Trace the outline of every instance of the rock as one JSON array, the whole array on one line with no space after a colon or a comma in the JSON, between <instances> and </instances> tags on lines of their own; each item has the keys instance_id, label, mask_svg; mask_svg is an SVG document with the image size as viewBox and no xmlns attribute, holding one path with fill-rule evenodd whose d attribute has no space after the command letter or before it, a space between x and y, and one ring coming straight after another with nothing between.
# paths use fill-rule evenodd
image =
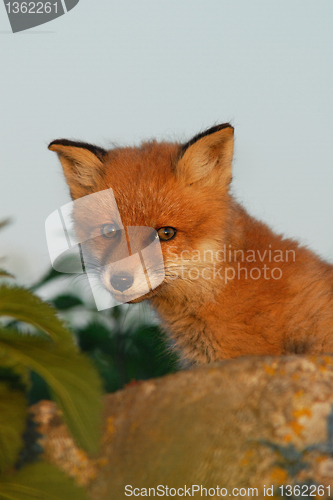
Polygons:
<instances>
[{"instance_id":1,"label":"rock","mask_svg":"<svg viewBox=\"0 0 333 500\"><path fill-rule=\"evenodd\" d=\"M53 402L42 402L34 406L31 410L43 436L40 442L44 449L44 459L57 465L75 478L78 483L85 486L91 499L106 500L127 498L135 493L146 494L151 487L164 496L181 497L184 490L176 490L186 487L185 493L200 497L218 498L232 496L265 498L282 493L281 485L286 498L298 498L301 491L310 498L317 493L320 498L333 497L333 358L326 356L290 356L286 357L263 357L241 358L178 373L161 378L146 381L105 397L105 429L100 456L90 457L76 447L61 419L61 414Z\"/></svg>"}]
</instances>

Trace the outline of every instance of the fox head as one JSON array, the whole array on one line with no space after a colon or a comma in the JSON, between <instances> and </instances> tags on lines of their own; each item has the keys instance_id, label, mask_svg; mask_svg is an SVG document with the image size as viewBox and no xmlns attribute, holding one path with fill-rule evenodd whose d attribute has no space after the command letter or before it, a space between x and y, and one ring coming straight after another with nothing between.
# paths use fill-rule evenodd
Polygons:
<instances>
[{"instance_id":1,"label":"fox head","mask_svg":"<svg viewBox=\"0 0 333 500\"><path fill-rule=\"evenodd\" d=\"M129 147L107 150L90 144L61 139L50 142L49 149L57 153L73 200L86 199L90 195L112 189L113 194L100 197L90 197L91 203L78 203L74 209L73 218L76 235L79 241L85 241L87 254L92 261L103 285L116 299L125 302L135 302L158 295L166 295L170 292L183 294L191 279L188 270L206 265L213 265L213 261L203 263L204 251L220 248L226 233L230 208L229 197L229 185L232 177L233 127L229 124L221 124L197 135L185 144L152 141L143 143L140 147ZM148 289L144 275L139 273L140 259L133 255L155 241L159 242L164 262L160 265L152 260L149 265L153 276L161 275L163 267L163 282L155 288L150 282ZM133 257L131 265L124 257L127 249Z\"/></svg>"}]
</instances>

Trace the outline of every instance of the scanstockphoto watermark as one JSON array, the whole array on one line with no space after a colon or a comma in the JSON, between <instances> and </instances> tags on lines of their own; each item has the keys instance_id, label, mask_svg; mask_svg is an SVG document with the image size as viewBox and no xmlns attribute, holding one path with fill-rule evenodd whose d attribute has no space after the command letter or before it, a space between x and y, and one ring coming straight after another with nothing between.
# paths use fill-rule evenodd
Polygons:
<instances>
[{"instance_id":1,"label":"scanstockphoto watermark","mask_svg":"<svg viewBox=\"0 0 333 500\"><path fill-rule=\"evenodd\" d=\"M225 496L233 497L259 497L259 492L258 488L234 488L229 490L226 488L218 486L214 487L205 487L201 485L193 485L189 486L185 485L177 488L166 485L159 485L155 488L142 488L134 487L131 485L125 485L125 496L129 497L133 496L136 497L140 496L151 497L194 497L227 497ZM266 492L266 487L264 491Z\"/></svg>"},{"instance_id":2,"label":"scanstockphoto watermark","mask_svg":"<svg viewBox=\"0 0 333 500\"><path fill-rule=\"evenodd\" d=\"M177 488L166 485L159 485L156 487L135 487L131 485L126 485L124 493L126 497L205 497L239 497L244 498L261 497L281 497L285 498L312 497L320 497L331 498L331 486L317 485L299 485L285 485L281 486L269 485L264 485L260 488L254 487L235 487L231 489L219 486L213 487L205 487L201 485L193 485L189 486L185 485Z\"/></svg>"},{"instance_id":3,"label":"scanstockphoto watermark","mask_svg":"<svg viewBox=\"0 0 333 500\"><path fill-rule=\"evenodd\" d=\"M264 263L295 262L296 258L296 254L295 250L284 250L273 248L270 243L267 248L261 249L249 249L245 250L232 248L233 246L224 244L221 248L215 251L211 249L206 249L202 251L198 250L182 250L180 253L175 246L168 247L167 254L167 258L170 260L175 260L180 259L184 261L201 262L215 262L222 263L245 262L250 263L259 262Z\"/></svg>"},{"instance_id":4,"label":"scanstockphoto watermark","mask_svg":"<svg viewBox=\"0 0 333 500\"><path fill-rule=\"evenodd\" d=\"M49 22L63 15L73 9L79 2L79 0L56 0L48 1L44 0L34 1L16 1L4 0L4 4L6 9L7 14L13 33L24 31Z\"/></svg>"},{"instance_id":5,"label":"scanstockphoto watermark","mask_svg":"<svg viewBox=\"0 0 333 500\"><path fill-rule=\"evenodd\" d=\"M168 275L169 280L175 280L179 278L192 280L192 281L201 279L208 280L212 280L221 279L226 284L230 281L237 279L238 280L252 280L256 281L262 279L267 280L278 280L282 278L283 272L280 267L271 268L265 264L261 267L255 267L247 268L238 263L233 267L220 267L214 263L209 267L202 267L192 266L194 267L183 266L177 267L177 270L171 270Z\"/></svg>"},{"instance_id":6,"label":"scanstockphoto watermark","mask_svg":"<svg viewBox=\"0 0 333 500\"><path fill-rule=\"evenodd\" d=\"M271 245L264 249L249 249L245 250L241 249L235 249L226 244L220 249L215 251L208 249L202 251L196 250L182 250L180 253L175 246L169 247L166 253L166 257L170 270L169 279L185 278L193 280L199 279L210 280L221 279L225 284L230 281L235 279L242 280L278 280L282 278L283 272L281 266L275 264L281 263L296 262L296 250L289 250L273 249Z\"/></svg>"}]
</instances>

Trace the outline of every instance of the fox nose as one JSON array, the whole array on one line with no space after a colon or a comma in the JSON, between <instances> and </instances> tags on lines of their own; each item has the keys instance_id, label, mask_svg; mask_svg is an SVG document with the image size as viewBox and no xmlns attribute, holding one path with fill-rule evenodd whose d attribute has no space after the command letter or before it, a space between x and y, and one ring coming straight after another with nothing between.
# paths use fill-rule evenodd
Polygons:
<instances>
[{"instance_id":1,"label":"fox nose","mask_svg":"<svg viewBox=\"0 0 333 500\"><path fill-rule=\"evenodd\" d=\"M128 274L122 274L120 275L116 275L112 276L110 281L113 288L121 292L122 292L128 289L132 286L134 280L133 276L132 276Z\"/></svg>"}]
</instances>

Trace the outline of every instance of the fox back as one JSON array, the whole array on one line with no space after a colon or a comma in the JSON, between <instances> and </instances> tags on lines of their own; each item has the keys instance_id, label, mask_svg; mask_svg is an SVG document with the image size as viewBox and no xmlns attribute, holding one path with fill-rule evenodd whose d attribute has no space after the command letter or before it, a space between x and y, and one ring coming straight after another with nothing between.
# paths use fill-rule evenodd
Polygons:
<instances>
[{"instance_id":1,"label":"fox back","mask_svg":"<svg viewBox=\"0 0 333 500\"><path fill-rule=\"evenodd\" d=\"M132 303L148 299L159 315L163 326L184 359L198 364L245 355L276 355L290 353L333 353L333 267L295 241L273 233L265 224L251 217L229 192L232 175L233 127L225 123L197 135L186 144L150 141L139 146L106 150L90 144L61 139L52 142L48 148L58 153L73 200L112 189L113 197L89 206L89 210L74 210L75 231L80 241L88 241L87 251L94 264L103 287L119 301ZM121 250L130 240L140 249L157 238L164 262L151 261L149 278L159 284L148 288L138 259L133 258L130 265L121 266ZM116 268L105 263L120 261ZM144 232L134 229L147 228Z\"/></svg>"}]
</instances>

